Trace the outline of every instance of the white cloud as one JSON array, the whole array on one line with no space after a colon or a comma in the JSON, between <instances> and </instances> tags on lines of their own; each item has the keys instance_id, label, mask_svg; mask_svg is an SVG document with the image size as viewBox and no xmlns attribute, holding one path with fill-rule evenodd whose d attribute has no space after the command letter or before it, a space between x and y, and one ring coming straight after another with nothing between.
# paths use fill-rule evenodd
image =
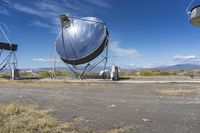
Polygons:
<instances>
[{"instance_id":1,"label":"white cloud","mask_svg":"<svg viewBox=\"0 0 200 133\"><path fill-rule=\"evenodd\" d=\"M135 68L136 64L131 63L131 64L128 65L130 66L134 66Z\"/></svg>"},{"instance_id":2,"label":"white cloud","mask_svg":"<svg viewBox=\"0 0 200 133\"><path fill-rule=\"evenodd\" d=\"M115 42L111 42L110 45L110 49L113 55L118 57L133 58L140 56L140 54L136 49L130 48L129 49L127 48L128 49L120 47L120 42L118 41L113 41Z\"/></svg>"},{"instance_id":3,"label":"white cloud","mask_svg":"<svg viewBox=\"0 0 200 133\"><path fill-rule=\"evenodd\" d=\"M92 4L94 4L96 6L102 7L107 8L105 7L110 7L110 4L105 1L101 0L86 0Z\"/></svg>"},{"instance_id":4,"label":"white cloud","mask_svg":"<svg viewBox=\"0 0 200 133\"><path fill-rule=\"evenodd\" d=\"M193 55L184 56L180 55L175 55L173 58L174 61L183 62L197 62L198 60L197 56Z\"/></svg>"},{"instance_id":5,"label":"white cloud","mask_svg":"<svg viewBox=\"0 0 200 133\"><path fill-rule=\"evenodd\" d=\"M3 7L0 7L0 14L9 15L9 11Z\"/></svg>"},{"instance_id":6,"label":"white cloud","mask_svg":"<svg viewBox=\"0 0 200 133\"><path fill-rule=\"evenodd\" d=\"M39 10L33 8L29 6L16 3L13 5L13 8L21 12L23 12L29 14L40 16L42 16L40 17L44 16L44 12L42 12Z\"/></svg>"},{"instance_id":7,"label":"white cloud","mask_svg":"<svg viewBox=\"0 0 200 133\"><path fill-rule=\"evenodd\" d=\"M142 67L145 68L156 68L163 67L172 66L174 64L166 63L161 64L163 63L151 63L149 64L148 64Z\"/></svg>"},{"instance_id":8,"label":"white cloud","mask_svg":"<svg viewBox=\"0 0 200 133\"><path fill-rule=\"evenodd\" d=\"M31 25L32 25L43 28L50 28L52 26L48 24L38 20L34 20Z\"/></svg>"},{"instance_id":9,"label":"white cloud","mask_svg":"<svg viewBox=\"0 0 200 133\"><path fill-rule=\"evenodd\" d=\"M10 1L8 0L2 0L2 2L9 4Z\"/></svg>"},{"instance_id":10,"label":"white cloud","mask_svg":"<svg viewBox=\"0 0 200 133\"><path fill-rule=\"evenodd\" d=\"M61 8L60 9L57 5L56 7L57 4L51 1L52 2L46 2L48 1L44 2L46 1L40 1L42 2L37 3L39 2L35 3L34 4L38 10L39 9L45 11L52 11L56 12L60 10Z\"/></svg>"},{"instance_id":11,"label":"white cloud","mask_svg":"<svg viewBox=\"0 0 200 133\"><path fill-rule=\"evenodd\" d=\"M33 58L32 60L35 62L55 62L53 61L57 62L61 62L61 59L59 58L54 58L56 59L52 58Z\"/></svg>"},{"instance_id":12,"label":"white cloud","mask_svg":"<svg viewBox=\"0 0 200 133\"><path fill-rule=\"evenodd\" d=\"M110 7L109 1L105 0L97 0L93 1L89 0L75 0L77 1L71 0L66 0L54 1L50 0L42 1L37 0L33 1L28 1L24 2L11 0L3 0L3 2L7 4L7 5L3 7L5 8L4 14L6 13L5 11L9 10L10 8L14 9L19 12L35 16L33 20L29 20L34 26L43 27L49 28L53 33L57 33L58 29L54 28L60 26L59 17L59 15L63 13L67 13L79 16L85 16L92 13L92 14L96 13L105 12L105 8L106 9ZM35 19L39 20L37 21L33 23Z\"/></svg>"}]
</instances>

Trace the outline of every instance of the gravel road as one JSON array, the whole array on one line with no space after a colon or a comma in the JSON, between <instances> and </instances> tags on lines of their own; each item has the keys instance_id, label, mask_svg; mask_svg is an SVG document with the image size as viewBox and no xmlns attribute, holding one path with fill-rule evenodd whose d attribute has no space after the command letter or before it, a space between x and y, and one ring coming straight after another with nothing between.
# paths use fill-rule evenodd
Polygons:
<instances>
[{"instance_id":1,"label":"gravel road","mask_svg":"<svg viewBox=\"0 0 200 133\"><path fill-rule=\"evenodd\" d=\"M101 82L101 83L79 83L66 84L65 86L56 87L50 86L35 86L11 85L7 86L2 83L0 85L0 104L4 104L16 102L24 105L31 106L41 109L50 109L52 110L50 114L62 121L68 121L80 117L87 120L86 124L89 128L97 130L106 130L118 127L134 126L137 133L199 133L200 129L200 99L199 92L200 84L190 83L177 83L155 84L136 84L106 83Z\"/></svg>"}]
</instances>

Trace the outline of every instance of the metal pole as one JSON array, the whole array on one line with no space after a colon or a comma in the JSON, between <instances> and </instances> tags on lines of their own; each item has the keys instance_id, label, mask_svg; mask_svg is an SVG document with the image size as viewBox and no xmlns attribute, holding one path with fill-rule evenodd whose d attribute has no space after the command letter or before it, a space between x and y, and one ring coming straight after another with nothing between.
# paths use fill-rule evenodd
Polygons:
<instances>
[{"instance_id":1,"label":"metal pole","mask_svg":"<svg viewBox=\"0 0 200 133\"><path fill-rule=\"evenodd\" d=\"M55 43L54 41L53 48L53 62L52 75L52 79L55 79L56 77L55 70L56 64L55 51Z\"/></svg>"},{"instance_id":2,"label":"metal pole","mask_svg":"<svg viewBox=\"0 0 200 133\"><path fill-rule=\"evenodd\" d=\"M105 72L108 60L108 41L107 41L106 54L104 65L104 70L103 79L106 79L106 72Z\"/></svg>"}]
</instances>

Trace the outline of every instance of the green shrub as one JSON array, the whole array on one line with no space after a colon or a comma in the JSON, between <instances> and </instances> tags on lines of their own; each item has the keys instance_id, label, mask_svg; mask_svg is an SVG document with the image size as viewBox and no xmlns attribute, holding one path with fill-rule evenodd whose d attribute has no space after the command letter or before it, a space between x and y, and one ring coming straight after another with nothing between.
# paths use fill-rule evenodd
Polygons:
<instances>
[{"instance_id":1,"label":"green shrub","mask_svg":"<svg viewBox=\"0 0 200 133\"><path fill-rule=\"evenodd\" d=\"M160 75L161 76L165 76L176 75L179 73L176 71L160 71L146 70L142 70L141 72L140 70L140 75L143 76L159 76Z\"/></svg>"},{"instance_id":2,"label":"green shrub","mask_svg":"<svg viewBox=\"0 0 200 133\"><path fill-rule=\"evenodd\" d=\"M177 71L170 71L170 75L178 75L179 72Z\"/></svg>"},{"instance_id":3,"label":"green shrub","mask_svg":"<svg viewBox=\"0 0 200 133\"><path fill-rule=\"evenodd\" d=\"M152 76L156 74L152 71L150 70L142 70L141 72L140 70L140 75L143 76Z\"/></svg>"},{"instance_id":4,"label":"green shrub","mask_svg":"<svg viewBox=\"0 0 200 133\"><path fill-rule=\"evenodd\" d=\"M60 71L55 71L55 75L58 76L63 76L63 73Z\"/></svg>"},{"instance_id":5,"label":"green shrub","mask_svg":"<svg viewBox=\"0 0 200 133\"><path fill-rule=\"evenodd\" d=\"M100 76L100 74L96 72L89 72L87 75L92 77L95 76L93 77Z\"/></svg>"},{"instance_id":6,"label":"green shrub","mask_svg":"<svg viewBox=\"0 0 200 133\"><path fill-rule=\"evenodd\" d=\"M186 76L199 75L200 75L200 71L198 70L199 71L194 70L190 70L190 71L183 72L185 73L182 75Z\"/></svg>"},{"instance_id":7,"label":"green shrub","mask_svg":"<svg viewBox=\"0 0 200 133\"><path fill-rule=\"evenodd\" d=\"M38 72L39 77L44 78L51 77L52 75L52 71L40 71L42 72ZM55 76L70 76L71 74L70 73L65 71L66 72L64 72L57 70L55 72Z\"/></svg>"},{"instance_id":8,"label":"green shrub","mask_svg":"<svg viewBox=\"0 0 200 133\"><path fill-rule=\"evenodd\" d=\"M33 77L33 74L29 72L21 72L20 75L22 77Z\"/></svg>"},{"instance_id":9,"label":"green shrub","mask_svg":"<svg viewBox=\"0 0 200 133\"><path fill-rule=\"evenodd\" d=\"M66 76L71 76L71 73L66 71L65 71L61 73L63 74L61 75Z\"/></svg>"},{"instance_id":10,"label":"green shrub","mask_svg":"<svg viewBox=\"0 0 200 133\"><path fill-rule=\"evenodd\" d=\"M39 75L39 77L44 78L52 77L51 76L51 72L46 71L43 71L38 73Z\"/></svg>"},{"instance_id":11,"label":"green shrub","mask_svg":"<svg viewBox=\"0 0 200 133\"><path fill-rule=\"evenodd\" d=\"M3 77L8 77L12 74L8 72L1 72L0 74L0 78L1 77L5 78Z\"/></svg>"},{"instance_id":12,"label":"green shrub","mask_svg":"<svg viewBox=\"0 0 200 133\"><path fill-rule=\"evenodd\" d=\"M118 74L123 77L130 76L135 76L136 75L135 72L131 71L122 71Z\"/></svg>"}]
</instances>

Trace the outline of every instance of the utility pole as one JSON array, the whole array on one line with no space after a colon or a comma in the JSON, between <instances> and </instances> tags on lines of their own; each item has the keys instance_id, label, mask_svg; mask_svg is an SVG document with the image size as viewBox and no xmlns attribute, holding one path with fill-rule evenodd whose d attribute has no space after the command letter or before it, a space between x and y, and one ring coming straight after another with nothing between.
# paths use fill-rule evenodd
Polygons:
<instances>
[{"instance_id":1,"label":"utility pole","mask_svg":"<svg viewBox=\"0 0 200 133\"><path fill-rule=\"evenodd\" d=\"M52 79L55 79L56 77L55 70L56 72L55 68L56 70L56 59L55 55L56 51L55 46L56 46L54 41L53 48L53 61L52 74Z\"/></svg>"}]
</instances>

